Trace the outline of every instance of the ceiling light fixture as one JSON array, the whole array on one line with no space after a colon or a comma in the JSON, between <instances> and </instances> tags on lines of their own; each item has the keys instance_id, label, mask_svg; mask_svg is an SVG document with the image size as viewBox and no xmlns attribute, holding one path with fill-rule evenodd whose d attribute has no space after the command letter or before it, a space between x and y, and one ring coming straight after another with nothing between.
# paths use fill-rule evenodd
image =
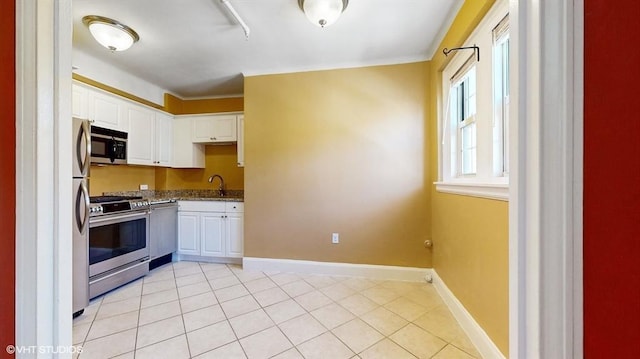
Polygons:
<instances>
[{"instance_id":1,"label":"ceiling light fixture","mask_svg":"<svg viewBox=\"0 0 640 359\"><path fill-rule=\"evenodd\" d=\"M309 21L318 26L323 27L328 26L336 22L342 13L347 7L349 0L298 0L299 6L305 14Z\"/></svg>"},{"instance_id":2,"label":"ceiling light fixture","mask_svg":"<svg viewBox=\"0 0 640 359\"><path fill-rule=\"evenodd\" d=\"M82 21L89 29L92 35L98 43L105 47L113 52L126 50L139 40L139 35L131 28L115 20L100 16L91 15L83 17Z\"/></svg>"}]
</instances>

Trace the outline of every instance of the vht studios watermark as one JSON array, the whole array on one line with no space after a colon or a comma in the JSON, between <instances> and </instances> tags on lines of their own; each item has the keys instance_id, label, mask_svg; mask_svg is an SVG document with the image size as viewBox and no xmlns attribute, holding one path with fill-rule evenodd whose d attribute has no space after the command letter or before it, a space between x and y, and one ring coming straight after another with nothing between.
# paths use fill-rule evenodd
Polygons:
<instances>
[{"instance_id":1,"label":"vht studios watermark","mask_svg":"<svg viewBox=\"0 0 640 359\"><path fill-rule=\"evenodd\" d=\"M82 346L20 346L8 345L6 348L6 352L10 354L47 354L82 353Z\"/></svg>"}]
</instances>

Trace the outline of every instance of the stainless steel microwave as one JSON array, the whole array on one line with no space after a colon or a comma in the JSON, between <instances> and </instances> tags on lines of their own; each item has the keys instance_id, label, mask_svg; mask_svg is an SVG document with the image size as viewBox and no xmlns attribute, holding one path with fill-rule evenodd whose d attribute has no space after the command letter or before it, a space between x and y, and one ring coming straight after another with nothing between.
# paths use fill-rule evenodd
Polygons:
<instances>
[{"instance_id":1,"label":"stainless steel microwave","mask_svg":"<svg viewBox=\"0 0 640 359\"><path fill-rule=\"evenodd\" d=\"M91 126L91 162L101 164L127 164L127 141L128 133L94 126Z\"/></svg>"}]
</instances>

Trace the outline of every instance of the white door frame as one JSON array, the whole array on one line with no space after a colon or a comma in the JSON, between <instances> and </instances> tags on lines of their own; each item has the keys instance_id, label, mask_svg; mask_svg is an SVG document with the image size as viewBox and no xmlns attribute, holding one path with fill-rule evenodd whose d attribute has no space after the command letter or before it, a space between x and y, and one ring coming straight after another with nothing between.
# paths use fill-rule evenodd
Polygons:
<instances>
[{"instance_id":1,"label":"white door frame","mask_svg":"<svg viewBox=\"0 0 640 359\"><path fill-rule=\"evenodd\" d=\"M16 220L16 292L15 345L26 349L16 356L20 358L71 358L70 350L57 347L72 345L72 257L71 122L71 41L72 35L71 0L49 0L27 1L16 0Z\"/></svg>"},{"instance_id":2,"label":"white door frame","mask_svg":"<svg viewBox=\"0 0 640 359\"><path fill-rule=\"evenodd\" d=\"M582 267L583 99L583 0L511 0L511 19L513 26L512 71L512 89L517 89L511 103L516 103L510 116L519 120L511 127L512 151L509 218L510 296L510 358L583 358Z\"/></svg>"},{"instance_id":3,"label":"white door frame","mask_svg":"<svg viewBox=\"0 0 640 359\"><path fill-rule=\"evenodd\" d=\"M510 0L513 27L514 85L518 90L512 101L517 112L511 116L520 120L512 126L512 152L510 200L510 356L514 358L551 357L582 358L582 102L583 0ZM34 2L16 0L17 139L16 172L16 345L58 346L71 344L71 211L71 144L71 43L72 23L71 0L45 0Z\"/></svg>"}]
</instances>

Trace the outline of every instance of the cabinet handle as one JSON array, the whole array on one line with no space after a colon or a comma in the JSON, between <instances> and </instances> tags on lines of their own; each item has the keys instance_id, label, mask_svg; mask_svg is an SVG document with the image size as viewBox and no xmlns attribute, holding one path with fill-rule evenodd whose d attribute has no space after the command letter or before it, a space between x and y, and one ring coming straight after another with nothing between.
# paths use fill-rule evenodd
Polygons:
<instances>
[{"instance_id":1,"label":"cabinet handle","mask_svg":"<svg viewBox=\"0 0 640 359\"><path fill-rule=\"evenodd\" d=\"M217 138L215 137L210 137L210 140L217 140Z\"/></svg>"}]
</instances>

